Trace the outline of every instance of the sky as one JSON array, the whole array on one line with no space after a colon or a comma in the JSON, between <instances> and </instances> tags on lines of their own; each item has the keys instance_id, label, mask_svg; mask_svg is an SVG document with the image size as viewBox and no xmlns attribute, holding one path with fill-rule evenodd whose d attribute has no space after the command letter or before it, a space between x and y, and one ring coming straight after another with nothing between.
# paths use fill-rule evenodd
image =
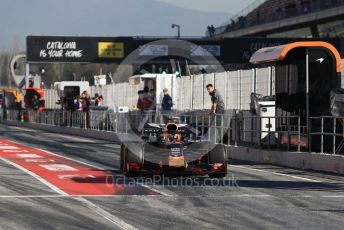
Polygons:
<instances>
[{"instance_id":1,"label":"sky","mask_svg":"<svg viewBox=\"0 0 344 230\"><path fill-rule=\"evenodd\" d=\"M185 8L203 11L214 12L219 12L235 14L237 13L247 6L256 1L254 0L159 0L159 1L174 5Z\"/></svg>"},{"instance_id":2,"label":"sky","mask_svg":"<svg viewBox=\"0 0 344 230\"><path fill-rule=\"evenodd\" d=\"M255 0L0 0L0 51L9 50L24 50L26 36L31 35L64 36L169 36L175 36L176 30L171 29L172 24L181 24L182 36L205 36L207 26L212 25L218 26L230 20L231 17L253 2Z\"/></svg>"}]
</instances>

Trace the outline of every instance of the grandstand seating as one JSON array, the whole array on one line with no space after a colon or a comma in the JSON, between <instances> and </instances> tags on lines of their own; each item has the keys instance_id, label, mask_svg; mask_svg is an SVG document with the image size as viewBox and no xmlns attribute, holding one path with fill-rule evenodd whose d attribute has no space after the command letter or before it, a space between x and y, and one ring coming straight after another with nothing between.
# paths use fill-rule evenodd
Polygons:
<instances>
[{"instance_id":1,"label":"grandstand seating","mask_svg":"<svg viewBox=\"0 0 344 230\"><path fill-rule=\"evenodd\" d=\"M237 15L233 18L225 25L216 28L214 35L218 36L227 32L229 32L258 25L281 20L306 14L314 13L323 10L340 6L344 6L344 0L266 0L257 7L249 11L242 11L246 13L246 14Z\"/></svg>"}]
</instances>

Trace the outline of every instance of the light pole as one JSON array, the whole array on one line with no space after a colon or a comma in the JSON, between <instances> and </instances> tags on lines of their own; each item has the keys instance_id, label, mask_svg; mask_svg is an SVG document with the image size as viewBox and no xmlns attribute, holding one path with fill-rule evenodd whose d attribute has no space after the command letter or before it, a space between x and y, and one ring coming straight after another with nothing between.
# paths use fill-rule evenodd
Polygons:
<instances>
[{"instance_id":1,"label":"light pole","mask_svg":"<svg viewBox=\"0 0 344 230\"><path fill-rule=\"evenodd\" d=\"M177 28L178 32L177 38L179 39L180 37L180 25L176 24L172 24L171 28L172 26L172 29Z\"/></svg>"}]
</instances>

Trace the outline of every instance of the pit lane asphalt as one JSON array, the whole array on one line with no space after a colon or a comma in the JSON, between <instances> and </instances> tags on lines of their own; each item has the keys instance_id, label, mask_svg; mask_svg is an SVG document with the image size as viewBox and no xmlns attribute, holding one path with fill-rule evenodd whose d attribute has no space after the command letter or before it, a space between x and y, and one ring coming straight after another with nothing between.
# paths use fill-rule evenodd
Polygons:
<instances>
[{"instance_id":1,"label":"pit lane asphalt","mask_svg":"<svg viewBox=\"0 0 344 230\"><path fill-rule=\"evenodd\" d=\"M243 162L231 162L228 169L228 176L223 180L210 180L206 178L166 178L162 180L153 182L151 177L145 181L137 180L141 185L160 193L155 196L137 195L93 196L75 197L59 195L36 179L5 162L0 161L0 229L128 229L132 228L143 229L285 229L341 229L344 225L344 178L340 176L292 169L269 165L250 164ZM105 169L117 177L121 177L119 170L119 145L104 141L7 126L0 125L0 137L17 142L24 145L42 149ZM140 190L140 184L132 189Z\"/></svg>"}]
</instances>

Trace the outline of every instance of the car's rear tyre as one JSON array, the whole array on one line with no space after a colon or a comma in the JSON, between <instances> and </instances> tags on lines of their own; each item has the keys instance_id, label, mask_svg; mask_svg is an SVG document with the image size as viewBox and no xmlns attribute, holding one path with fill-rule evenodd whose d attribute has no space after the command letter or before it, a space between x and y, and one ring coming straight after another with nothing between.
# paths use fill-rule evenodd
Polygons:
<instances>
[{"instance_id":1,"label":"car's rear tyre","mask_svg":"<svg viewBox=\"0 0 344 230\"><path fill-rule=\"evenodd\" d=\"M227 174L227 152L224 145L218 144L208 153L208 156L209 164L222 164L223 166L221 169L221 170L211 173L210 173L207 175L211 178L222 178L226 176Z\"/></svg>"},{"instance_id":2,"label":"car's rear tyre","mask_svg":"<svg viewBox=\"0 0 344 230\"><path fill-rule=\"evenodd\" d=\"M140 173L137 171L133 171L130 166L130 164L136 164L141 167L142 166L144 161L144 157L143 144L141 143L127 143L121 145L121 155L120 166L121 170L125 176L129 177L138 176Z\"/></svg>"}]
</instances>

